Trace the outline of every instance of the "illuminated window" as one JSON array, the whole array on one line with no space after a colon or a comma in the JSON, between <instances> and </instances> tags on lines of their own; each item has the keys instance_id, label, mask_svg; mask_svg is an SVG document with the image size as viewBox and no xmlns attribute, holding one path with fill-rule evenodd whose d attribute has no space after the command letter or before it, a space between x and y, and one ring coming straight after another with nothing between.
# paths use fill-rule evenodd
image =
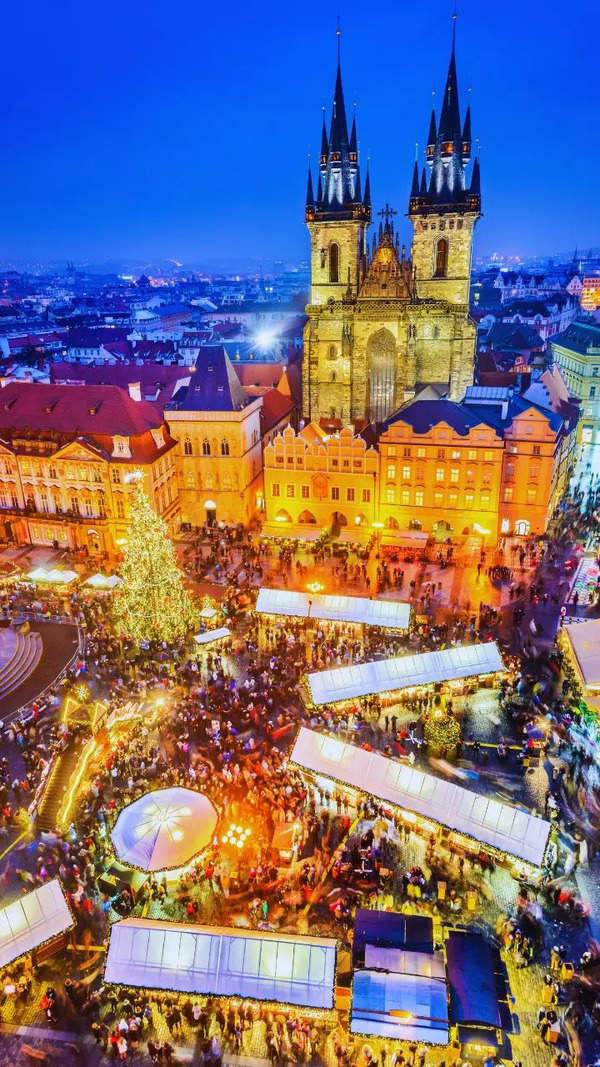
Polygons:
<instances>
[{"instance_id":1,"label":"illuminated window","mask_svg":"<svg viewBox=\"0 0 600 1067\"><path fill-rule=\"evenodd\" d=\"M329 248L329 283L339 283L340 259L340 251L338 243L332 243Z\"/></svg>"},{"instance_id":2,"label":"illuminated window","mask_svg":"<svg viewBox=\"0 0 600 1067\"><path fill-rule=\"evenodd\" d=\"M471 492L465 492L465 507L470 509L473 505L474 501L474 494Z\"/></svg>"},{"instance_id":3,"label":"illuminated window","mask_svg":"<svg viewBox=\"0 0 600 1067\"><path fill-rule=\"evenodd\" d=\"M529 504L534 504L536 501L537 493L537 489L532 487L533 488L528 488L527 493L527 500Z\"/></svg>"},{"instance_id":4,"label":"illuminated window","mask_svg":"<svg viewBox=\"0 0 600 1067\"><path fill-rule=\"evenodd\" d=\"M287 488L286 492L288 498L294 498L295 494L295 486L292 484L287 484Z\"/></svg>"},{"instance_id":5,"label":"illuminated window","mask_svg":"<svg viewBox=\"0 0 600 1067\"><path fill-rule=\"evenodd\" d=\"M410 505L410 490L406 488L401 490L401 501L402 505Z\"/></svg>"},{"instance_id":6,"label":"illuminated window","mask_svg":"<svg viewBox=\"0 0 600 1067\"><path fill-rule=\"evenodd\" d=\"M482 492L480 498L482 507L488 507L490 502L490 494L486 492Z\"/></svg>"},{"instance_id":7,"label":"illuminated window","mask_svg":"<svg viewBox=\"0 0 600 1067\"><path fill-rule=\"evenodd\" d=\"M395 464L388 464L387 469L387 478L390 480L394 480L396 476L396 468Z\"/></svg>"},{"instance_id":8,"label":"illuminated window","mask_svg":"<svg viewBox=\"0 0 600 1067\"><path fill-rule=\"evenodd\" d=\"M415 489L415 506L423 506L424 500L424 493L423 489Z\"/></svg>"},{"instance_id":9,"label":"illuminated window","mask_svg":"<svg viewBox=\"0 0 600 1067\"><path fill-rule=\"evenodd\" d=\"M485 450L483 455L484 461L489 462L493 460L493 452L490 450Z\"/></svg>"},{"instance_id":10,"label":"illuminated window","mask_svg":"<svg viewBox=\"0 0 600 1067\"><path fill-rule=\"evenodd\" d=\"M511 487L506 487L504 490L504 502L512 502L514 494L514 489Z\"/></svg>"},{"instance_id":11,"label":"illuminated window","mask_svg":"<svg viewBox=\"0 0 600 1067\"><path fill-rule=\"evenodd\" d=\"M459 460L461 456L461 454L459 450L453 450L451 454L451 458L454 460Z\"/></svg>"},{"instance_id":12,"label":"illuminated window","mask_svg":"<svg viewBox=\"0 0 600 1067\"><path fill-rule=\"evenodd\" d=\"M450 482L456 484L459 480L459 476L460 472L458 468L450 468Z\"/></svg>"},{"instance_id":13,"label":"illuminated window","mask_svg":"<svg viewBox=\"0 0 600 1067\"><path fill-rule=\"evenodd\" d=\"M426 449L422 447L418 447L420 448L417 448L417 457L420 458L425 458L426 454Z\"/></svg>"},{"instance_id":14,"label":"illuminated window","mask_svg":"<svg viewBox=\"0 0 600 1067\"><path fill-rule=\"evenodd\" d=\"M505 533L509 532L510 526L509 520L507 519L502 519L501 526L501 533Z\"/></svg>"},{"instance_id":15,"label":"illuminated window","mask_svg":"<svg viewBox=\"0 0 600 1067\"><path fill-rule=\"evenodd\" d=\"M437 491L434 494L434 504L437 506L443 506L444 500L444 496L443 492Z\"/></svg>"},{"instance_id":16,"label":"illuminated window","mask_svg":"<svg viewBox=\"0 0 600 1067\"><path fill-rule=\"evenodd\" d=\"M467 458L472 461L476 460L477 456L477 452L473 449L469 449L467 453Z\"/></svg>"},{"instance_id":17,"label":"illuminated window","mask_svg":"<svg viewBox=\"0 0 600 1067\"><path fill-rule=\"evenodd\" d=\"M402 469L402 479L406 481L410 480L411 476L411 467L408 465L404 465Z\"/></svg>"},{"instance_id":18,"label":"illuminated window","mask_svg":"<svg viewBox=\"0 0 600 1067\"><path fill-rule=\"evenodd\" d=\"M437 467L439 468L436 468L436 481L438 482L442 482L444 481L445 473L445 469L441 467Z\"/></svg>"},{"instance_id":19,"label":"illuminated window","mask_svg":"<svg viewBox=\"0 0 600 1067\"><path fill-rule=\"evenodd\" d=\"M388 487L386 490L386 502L389 504L395 504L395 489L392 487Z\"/></svg>"},{"instance_id":20,"label":"illuminated window","mask_svg":"<svg viewBox=\"0 0 600 1067\"><path fill-rule=\"evenodd\" d=\"M116 512L117 518L121 519L125 519L125 509L124 502L123 498L121 494L116 494L115 497Z\"/></svg>"},{"instance_id":21,"label":"illuminated window","mask_svg":"<svg viewBox=\"0 0 600 1067\"><path fill-rule=\"evenodd\" d=\"M272 487L272 494L275 498L280 496L280 484L278 483L274 483Z\"/></svg>"},{"instance_id":22,"label":"illuminated window","mask_svg":"<svg viewBox=\"0 0 600 1067\"><path fill-rule=\"evenodd\" d=\"M473 482L474 480L474 473L473 469L469 468L468 468L466 472L466 478L467 482Z\"/></svg>"},{"instance_id":23,"label":"illuminated window","mask_svg":"<svg viewBox=\"0 0 600 1067\"><path fill-rule=\"evenodd\" d=\"M396 455L396 447L391 445L388 449L388 456L391 457L395 457Z\"/></svg>"},{"instance_id":24,"label":"illuminated window","mask_svg":"<svg viewBox=\"0 0 600 1067\"><path fill-rule=\"evenodd\" d=\"M450 492L448 495L448 507L457 507L458 499L458 494L455 492Z\"/></svg>"}]
</instances>

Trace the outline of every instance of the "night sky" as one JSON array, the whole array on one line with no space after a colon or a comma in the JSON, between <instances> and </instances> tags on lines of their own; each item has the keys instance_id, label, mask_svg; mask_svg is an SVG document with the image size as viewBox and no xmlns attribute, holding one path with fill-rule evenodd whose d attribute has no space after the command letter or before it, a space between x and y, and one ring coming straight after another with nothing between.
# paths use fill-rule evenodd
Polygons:
<instances>
[{"instance_id":1,"label":"night sky","mask_svg":"<svg viewBox=\"0 0 600 1067\"><path fill-rule=\"evenodd\" d=\"M32 5L8 4L3 13L0 260L39 260L172 257L203 266L305 258L309 244L303 222L307 152L318 155L322 103L330 110L335 72L337 6L274 2L209 4L188 0L44 4L39 0ZM579 0L569 5L555 0L510 0L503 4L459 0L457 31L458 76L463 114L468 86L472 86L473 136L480 136L484 219L479 224L476 251L531 254L600 244L599 163L598 0ZM424 150L433 88L441 96L449 58L452 6L450 0L387 5L347 0L341 7L342 67L348 111L356 100L362 164L371 156L374 210L388 200L404 215L417 139Z\"/></svg>"}]
</instances>

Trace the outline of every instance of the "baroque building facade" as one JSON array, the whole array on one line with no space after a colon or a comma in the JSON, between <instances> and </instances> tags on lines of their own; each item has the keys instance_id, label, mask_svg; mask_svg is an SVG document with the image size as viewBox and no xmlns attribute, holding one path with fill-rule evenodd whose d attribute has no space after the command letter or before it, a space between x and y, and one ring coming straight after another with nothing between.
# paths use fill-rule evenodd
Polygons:
<instances>
[{"instance_id":1,"label":"baroque building facade","mask_svg":"<svg viewBox=\"0 0 600 1067\"><path fill-rule=\"evenodd\" d=\"M475 160L469 182L467 171L471 156L471 120L469 108L461 125L454 40L439 121L432 112L422 175L415 161L408 213L413 232L410 254L401 246L392 220L396 212L387 205L381 212L377 233L369 243L368 232L372 219L370 174L361 184L356 119L348 133L339 55L330 128L323 123L316 194L309 166L305 214L311 245L311 288L304 334L303 409L306 420L381 423L428 383L446 384L451 400L459 400L473 380L476 329L468 314L473 235L481 210L479 160Z\"/></svg>"}]
</instances>

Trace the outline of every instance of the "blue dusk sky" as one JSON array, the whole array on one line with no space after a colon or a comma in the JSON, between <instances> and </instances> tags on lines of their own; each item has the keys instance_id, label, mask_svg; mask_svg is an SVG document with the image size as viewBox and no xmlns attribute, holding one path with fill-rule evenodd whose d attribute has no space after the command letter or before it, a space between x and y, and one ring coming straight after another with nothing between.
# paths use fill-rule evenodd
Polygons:
<instances>
[{"instance_id":1,"label":"blue dusk sky","mask_svg":"<svg viewBox=\"0 0 600 1067\"><path fill-rule=\"evenodd\" d=\"M306 256L308 243L303 217L308 152L318 158L322 104L330 112L335 73L337 6L276 3L271 0L204 5L196 0L148 0L42 3L7 5L3 17L3 84L0 217L1 261L170 257L209 268L216 263L292 261ZM470 85L474 137L480 137L484 218L479 224L476 251L527 255L600 244L600 213L598 192L600 88L594 51L598 33L598 0L567 4L553 0L508 0L501 4L458 0L457 59L462 113ZM387 200L398 210L404 237L410 239L406 208L416 140L422 156L434 88L439 102L447 72L451 35L451 0L382 5L348 0L341 6L343 80L348 112L356 100L362 166L370 154L374 211Z\"/></svg>"}]
</instances>

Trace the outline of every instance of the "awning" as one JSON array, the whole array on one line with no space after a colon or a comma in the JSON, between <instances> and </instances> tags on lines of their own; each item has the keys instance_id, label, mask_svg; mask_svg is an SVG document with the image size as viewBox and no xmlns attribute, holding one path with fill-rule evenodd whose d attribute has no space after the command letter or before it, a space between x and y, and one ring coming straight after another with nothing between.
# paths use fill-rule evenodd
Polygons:
<instances>
[{"instance_id":1,"label":"awning","mask_svg":"<svg viewBox=\"0 0 600 1067\"><path fill-rule=\"evenodd\" d=\"M122 579L118 575L107 576L101 573L96 573L90 577L85 581L84 585L103 590L111 590L121 583Z\"/></svg>"},{"instance_id":2,"label":"awning","mask_svg":"<svg viewBox=\"0 0 600 1067\"><path fill-rule=\"evenodd\" d=\"M55 569L47 570L41 567L37 567L26 575L27 580L43 583L60 584L69 584L79 577L77 572L70 570L65 570Z\"/></svg>"},{"instance_id":3,"label":"awning","mask_svg":"<svg viewBox=\"0 0 600 1067\"><path fill-rule=\"evenodd\" d=\"M312 524L303 526L295 524L282 522L283 523L266 523L261 527L260 536L271 538L279 538L312 541L318 540L322 535L322 528Z\"/></svg>"},{"instance_id":4,"label":"awning","mask_svg":"<svg viewBox=\"0 0 600 1067\"><path fill-rule=\"evenodd\" d=\"M338 702L359 697L401 690L407 688L494 673L505 669L496 642L489 642L481 644L456 647L438 651L372 661L310 674L308 679L314 705Z\"/></svg>"},{"instance_id":5,"label":"awning","mask_svg":"<svg viewBox=\"0 0 600 1067\"><path fill-rule=\"evenodd\" d=\"M195 641L198 645L205 645L225 638L231 636L231 632L229 628L225 627L222 627L193 636Z\"/></svg>"},{"instance_id":6,"label":"awning","mask_svg":"<svg viewBox=\"0 0 600 1067\"><path fill-rule=\"evenodd\" d=\"M568 638L584 684L586 688L595 689L600 688L600 619L565 624L564 630Z\"/></svg>"},{"instance_id":7,"label":"awning","mask_svg":"<svg viewBox=\"0 0 600 1067\"><path fill-rule=\"evenodd\" d=\"M383 628L406 630L410 625L410 605L404 601L372 599L363 597L317 594L311 594L289 590L263 587L259 590L255 610L259 613L366 625Z\"/></svg>"},{"instance_id":8,"label":"awning","mask_svg":"<svg viewBox=\"0 0 600 1067\"><path fill-rule=\"evenodd\" d=\"M163 989L195 994L241 997L328 1010L333 1007L336 963L336 940L327 938L295 937L284 934L166 922L139 918L130 918L114 924L111 930L104 978L106 982L153 989Z\"/></svg>"},{"instance_id":9,"label":"awning","mask_svg":"<svg viewBox=\"0 0 600 1067\"><path fill-rule=\"evenodd\" d=\"M381 533L381 544L384 545L417 549L421 549L425 547L429 536L427 532L421 531L391 530L387 529Z\"/></svg>"},{"instance_id":10,"label":"awning","mask_svg":"<svg viewBox=\"0 0 600 1067\"><path fill-rule=\"evenodd\" d=\"M368 527L363 527L359 525L354 525L342 528L338 534L332 538L333 541L348 544L366 545L374 535L374 531Z\"/></svg>"},{"instance_id":11,"label":"awning","mask_svg":"<svg viewBox=\"0 0 600 1067\"><path fill-rule=\"evenodd\" d=\"M536 865L541 865L550 829L550 823L524 810L423 772L399 761L302 727L299 731L290 759L299 767L330 778L471 837L478 841Z\"/></svg>"},{"instance_id":12,"label":"awning","mask_svg":"<svg viewBox=\"0 0 600 1067\"><path fill-rule=\"evenodd\" d=\"M121 811L111 832L111 838L117 857L125 864L150 872L178 869L185 866L212 841L217 822L217 814L209 798L197 791L179 787L171 787L150 792L130 804Z\"/></svg>"},{"instance_id":13,"label":"awning","mask_svg":"<svg viewBox=\"0 0 600 1067\"><path fill-rule=\"evenodd\" d=\"M0 967L4 967L22 955L29 952L69 929L75 925L59 880L55 878L29 893L20 897L0 910Z\"/></svg>"},{"instance_id":14,"label":"awning","mask_svg":"<svg viewBox=\"0 0 600 1067\"><path fill-rule=\"evenodd\" d=\"M498 993L498 984L501 968L499 953L481 934L461 931L452 931L446 941L446 953L451 1022L455 1024L474 1024L501 1027L501 1018Z\"/></svg>"},{"instance_id":15,"label":"awning","mask_svg":"<svg viewBox=\"0 0 600 1067\"><path fill-rule=\"evenodd\" d=\"M354 1033L365 1034L405 1041L426 1042L431 1044L446 1045L449 1040L446 982L444 977L428 977L422 974L398 973L394 971L363 969L355 972L353 980L350 1031Z\"/></svg>"}]
</instances>

